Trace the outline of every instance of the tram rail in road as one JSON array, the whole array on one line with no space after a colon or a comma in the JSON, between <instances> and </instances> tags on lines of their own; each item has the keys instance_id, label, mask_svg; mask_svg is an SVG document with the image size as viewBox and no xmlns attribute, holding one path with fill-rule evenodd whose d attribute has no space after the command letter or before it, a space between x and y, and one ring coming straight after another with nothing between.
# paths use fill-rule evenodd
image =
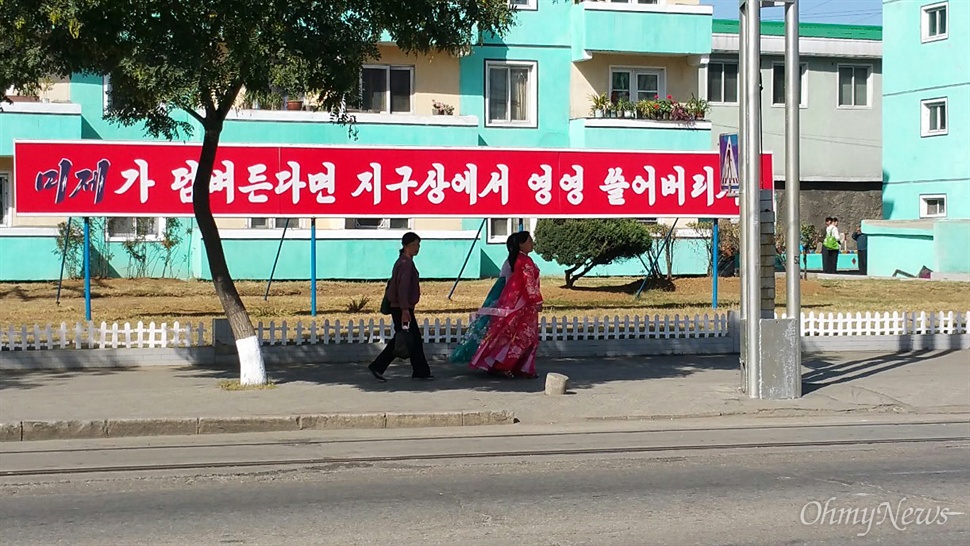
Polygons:
<instances>
[{"instance_id":1,"label":"tram rail in road","mask_svg":"<svg viewBox=\"0 0 970 546\"><path fill-rule=\"evenodd\" d=\"M289 467L342 464L368 464L388 462L463 460L509 458L630 455L746 449L851 448L871 445L924 443L963 444L970 442L970 421L964 418L944 421L874 422L811 425L805 424L736 427L542 432L509 432L447 436L441 433L391 437L298 437L283 435L262 435L249 441L239 438L186 439L174 437L146 439L144 445L108 440L67 441L49 445L46 441L1 448L0 478L35 477L82 474L203 470L207 469ZM240 450L245 450L247 456L239 457Z\"/></svg>"}]
</instances>

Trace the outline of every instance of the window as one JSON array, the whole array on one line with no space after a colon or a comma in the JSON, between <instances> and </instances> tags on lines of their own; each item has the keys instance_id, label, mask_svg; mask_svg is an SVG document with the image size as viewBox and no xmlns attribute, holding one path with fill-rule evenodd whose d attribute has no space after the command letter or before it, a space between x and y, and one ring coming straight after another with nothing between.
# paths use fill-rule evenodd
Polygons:
<instances>
[{"instance_id":1,"label":"window","mask_svg":"<svg viewBox=\"0 0 970 546\"><path fill-rule=\"evenodd\" d=\"M410 229L410 219L402 218L348 218L346 221L346 229L393 230L403 230Z\"/></svg>"},{"instance_id":2,"label":"window","mask_svg":"<svg viewBox=\"0 0 970 546\"><path fill-rule=\"evenodd\" d=\"M109 218L107 225L107 235L110 240L129 240L141 237L147 240L156 240L161 238L161 233L164 229L164 218Z\"/></svg>"},{"instance_id":3,"label":"window","mask_svg":"<svg viewBox=\"0 0 970 546\"><path fill-rule=\"evenodd\" d=\"M287 218L277 218L257 217L249 219L249 228L254 229L284 229L285 226L288 229L294 229L299 227L299 219L290 219L289 224L287 224Z\"/></svg>"},{"instance_id":4,"label":"window","mask_svg":"<svg viewBox=\"0 0 970 546\"><path fill-rule=\"evenodd\" d=\"M944 135L948 134L947 101L946 97L921 101L921 135L925 137L929 136Z\"/></svg>"},{"instance_id":5,"label":"window","mask_svg":"<svg viewBox=\"0 0 970 546\"><path fill-rule=\"evenodd\" d=\"M920 195L920 218L937 218L946 216L946 194L937 194L935 195Z\"/></svg>"},{"instance_id":6,"label":"window","mask_svg":"<svg viewBox=\"0 0 970 546\"><path fill-rule=\"evenodd\" d=\"M9 173L0 173L0 226L10 226L12 219L12 193Z\"/></svg>"},{"instance_id":7,"label":"window","mask_svg":"<svg viewBox=\"0 0 970 546\"><path fill-rule=\"evenodd\" d=\"M944 2L922 7L922 43L941 40L948 38L948 15L948 2Z\"/></svg>"},{"instance_id":8,"label":"window","mask_svg":"<svg viewBox=\"0 0 970 546\"><path fill-rule=\"evenodd\" d=\"M608 0L612 3L621 3L642 4L658 4L658 0Z\"/></svg>"},{"instance_id":9,"label":"window","mask_svg":"<svg viewBox=\"0 0 970 546\"><path fill-rule=\"evenodd\" d=\"M486 117L488 125L501 125L536 126L536 113L537 93L535 72L536 62L496 62L486 61Z\"/></svg>"},{"instance_id":10,"label":"window","mask_svg":"<svg viewBox=\"0 0 970 546\"><path fill-rule=\"evenodd\" d=\"M103 78L103 107L106 111L111 105L111 92L112 90L110 76L105 75Z\"/></svg>"},{"instance_id":11,"label":"window","mask_svg":"<svg viewBox=\"0 0 970 546\"><path fill-rule=\"evenodd\" d=\"M776 62L773 66L772 89L772 105L784 105L786 101L785 94L785 64ZM799 79L800 84L799 95L799 106L803 108L807 107L807 100L808 96L807 87L808 81L807 72L808 68L807 64L801 64Z\"/></svg>"},{"instance_id":12,"label":"window","mask_svg":"<svg viewBox=\"0 0 970 546\"><path fill-rule=\"evenodd\" d=\"M363 112L386 113L403 113L408 114L412 112L413 67L399 66L365 66L361 71L359 106L355 110Z\"/></svg>"},{"instance_id":13,"label":"window","mask_svg":"<svg viewBox=\"0 0 970 546\"><path fill-rule=\"evenodd\" d=\"M538 0L509 0L508 4L515 9L520 10L537 10L537 4Z\"/></svg>"},{"instance_id":14,"label":"window","mask_svg":"<svg viewBox=\"0 0 970 546\"><path fill-rule=\"evenodd\" d=\"M490 243L505 243L509 235L518 231L530 228L530 222L524 218L493 218L488 221L487 241Z\"/></svg>"},{"instance_id":15,"label":"window","mask_svg":"<svg viewBox=\"0 0 970 546\"><path fill-rule=\"evenodd\" d=\"M734 104L738 103L738 63L728 62L711 62L708 67L708 101L715 103L723 103Z\"/></svg>"},{"instance_id":16,"label":"window","mask_svg":"<svg viewBox=\"0 0 970 546\"><path fill-rule=\"evenodd\" d=\"M870 73L870 67L864 66L854 66L840 65L838 68L839 77L838 78L838 107L869 107L869 88L868 81Z\"/></svg>"},{"instance_id":17,"label":"window","mask_svg":"<svg viewBox=\"0 0 970 546\"><path fill-rule=\"evenodd\" d=\"M636 102L640 100L655 100L666 95L665 88L664 71L660 69L644 69L612 68L611 75L610 100L614 103L625 100Z\"/></svg>"}]
</instances>

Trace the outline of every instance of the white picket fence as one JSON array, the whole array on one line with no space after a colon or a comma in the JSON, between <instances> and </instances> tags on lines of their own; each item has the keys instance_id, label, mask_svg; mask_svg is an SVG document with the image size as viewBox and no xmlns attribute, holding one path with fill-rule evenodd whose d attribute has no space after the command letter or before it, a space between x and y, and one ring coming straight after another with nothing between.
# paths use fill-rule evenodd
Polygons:
<instances>
[{"instance_id":1,"label":"white picket fence","mask_svg":"<svg viewBox=\"0 0 970 546\"><path fill-rule=\"evenodd\" d=\"M817 315L813 312L801 313L801 336L865 336L884 335L967 334L970 321L970 313L940 312L930 313L923 312L847 313L821 313ZM785 312L775 317L786 318Z\"/></svg>"},{"instance_id":2,"label":"white picket fence","mask_svg":"<svg viewBox=\"0 0 970 546\"><path fill-rule=\"evenodd\" d=\"M17 351L59 349L111 349L130 348L134 349L192 347L206 345L206 328L204 323L200 322L196 324L175 322L171 324L150 322L147 326L140 321L133 326L128 322L121 326L116 322L109 326L105 321L98 325L93 322L77 322L72 329L63 321L58 328L49 324L43 328L36 324L32 326L9 327L0 329L0 351Z\"/></svg>"},{"instance_id":3,"label":"white picket fence","mask_svg":"<svg viewBox=\"0 0 970 546\"><path fill-rule=\"evenodd\" d=\"M671 315L594 317L540 317L539 336L541 341L564 340L657 339L724 337L729 335L727 312L711 314L689 316ZM392 321L381 318L342 323L338 320L311 321L305 325L301 321L292 326L283 320L279 325L271 320L268 325L260 322L257 327L257 336L263 345L304 345L342 343L378 343L387 341L393 337ZM462 319L453 320L424 319L421 325L423 339L429 343L453 343L461 340L468 326Z\"/></svg>"},{"instance_id":4,"label":"white picket fence","mask_svg":"<svg viewBox=\"0 0 970 546\"><path fill-rule=\"evenodd\" d=\"M65 322L58 326L12 326L0 328L0 351L20 351L58 349L98 349L203 347L211 345L205 323L142 323L131 324L78 322L71 329ZM648 315L591 317L540 317L539 336L542 341L648 339L695 339L730 336L728 312L700 315ZM948 334L967 334L970 323L970 312L959 313L951 312L803 313L801 317L801 335L810 337ZM263 346L366 343L383 343L392 337L392 322L382 318L354 321L299 321L294 325L284 321L259 322L255 328ZM469 324L461 319L424 319L421 325L424 340L429 343L453 343L461 340Z\"/></svg>"}]
</instances>

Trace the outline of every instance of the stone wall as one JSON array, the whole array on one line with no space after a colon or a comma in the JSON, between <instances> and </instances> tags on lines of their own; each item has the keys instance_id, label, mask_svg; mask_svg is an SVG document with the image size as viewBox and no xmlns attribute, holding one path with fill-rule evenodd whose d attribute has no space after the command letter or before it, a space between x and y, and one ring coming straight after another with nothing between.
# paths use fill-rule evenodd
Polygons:
<instances>
[{"instance_id":1,"label":"stone wall","mask_svg":"<svg viewBox=\"0 0 970 546\"><path fill-rule=\"evenodd\" d=\"M882 181L864 182L810 182L802 181L800 195L800 224L814 224L820 233L824 232L824 217L833 216L839 218L839 230L847 235L848 249L852 250L856 248L851 236L856 226L860 226L863 219L882 219ZM775 202L779 230L784 230L787 225L787 205L784 181L776 181Z\"/></svg>"}]
</instances>

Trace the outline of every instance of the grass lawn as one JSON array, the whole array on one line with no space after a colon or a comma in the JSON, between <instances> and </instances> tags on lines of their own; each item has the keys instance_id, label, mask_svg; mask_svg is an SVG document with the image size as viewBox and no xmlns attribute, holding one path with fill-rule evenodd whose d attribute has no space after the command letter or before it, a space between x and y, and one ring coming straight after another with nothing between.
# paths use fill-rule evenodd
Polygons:
<instances>
[{"instance_id":1,"label":"grass lawn","mask_svg":"<svg viewBox=\"0 0 970 546\"><path fill-rule=\"evenodd\" d=\"M562 277L542 279L546 315L588 316L648 314L693 314L711 311L711 278L679 278L664 286L649 286L638 301L633 296L642 280L633 278L582 278L573 290L562 289ZM92 281L92 317L96 322L175 321L207 322L224 314L210 282L163 279L105 279ZM948 311L965 312L970 310L970 287L965 283L934 282L910 280L809 280L801 282L803 310L819 312L912 311ZM84 319L83 282L76 280L64 282L60 305L55 304L56 283L0 283L0 325L72 323ZM254 321L310 319L309 282L277 282L273 284L267 302L263 300L265 282L238 282L237 286ZM318 282L317 319L358 319L377 318L384 282ZM419 318L466 317L478 308L494 280L461 281L451 301L446 298L454 281L423 281L422 300L417 313ZM723 278L719 284L719 310L738 309L740 297L739 278ZM351 299L369 298L361 313L349 311ZM784 307L784 278L779 277L777 285L778 307Z\"/></svg>"}]
</instances>

